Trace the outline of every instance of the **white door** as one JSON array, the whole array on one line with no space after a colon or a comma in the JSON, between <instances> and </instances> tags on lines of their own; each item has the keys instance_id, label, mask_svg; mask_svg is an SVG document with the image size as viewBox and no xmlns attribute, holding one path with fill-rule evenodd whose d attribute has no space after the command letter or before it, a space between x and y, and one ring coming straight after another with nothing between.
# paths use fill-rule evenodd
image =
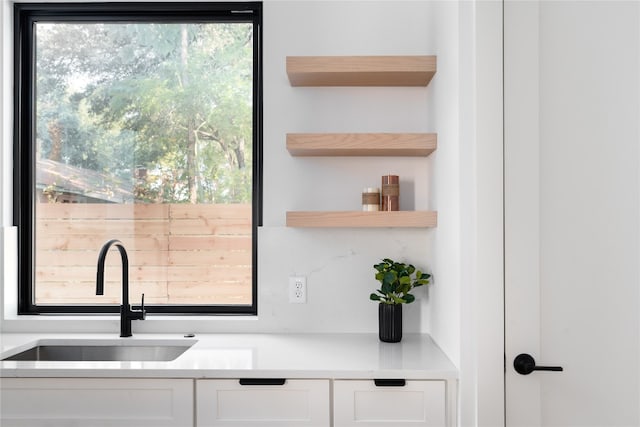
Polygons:
<instances>
[{"instance_id":1,"label":"white door","mask_svg":"<svg viewBox=\"0 0 640 427\"><path fill-rule=\"evenodd\" d=\"M505 268L506 426L640 426L640 5L640 1L542 1L506 0L504 17L505 65ZM519 353L529 353L539 365L562 366L563 372L535 371L528 375L516 374L512 363Z\"/></svg>"}]
</instances>

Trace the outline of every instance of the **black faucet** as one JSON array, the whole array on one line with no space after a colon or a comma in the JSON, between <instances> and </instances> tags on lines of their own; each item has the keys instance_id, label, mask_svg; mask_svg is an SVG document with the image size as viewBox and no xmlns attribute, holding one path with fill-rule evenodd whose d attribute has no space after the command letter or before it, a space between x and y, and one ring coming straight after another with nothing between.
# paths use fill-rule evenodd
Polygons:
<instances>
[{"instance_id":1,"label":"black faucet","mask_svg":"<svg viewBox=\"0 0 640 427\"><path fill-rule=\"evenodd\" d=\"M121 326L120 337L128 337L132 336L131 325L131 320L144 320L146 315L144 308L144 294L142 294L141 310L132 310L129 302L128 263L128 258L127 253L122 243L118 240L114 239L107 242L102 247L98 258L96 288L96 295L104 295L104 273L106 256L111 246L115 246L119 250L122 261L122 304L120 308Z\"/></svg>"}]
</instances>

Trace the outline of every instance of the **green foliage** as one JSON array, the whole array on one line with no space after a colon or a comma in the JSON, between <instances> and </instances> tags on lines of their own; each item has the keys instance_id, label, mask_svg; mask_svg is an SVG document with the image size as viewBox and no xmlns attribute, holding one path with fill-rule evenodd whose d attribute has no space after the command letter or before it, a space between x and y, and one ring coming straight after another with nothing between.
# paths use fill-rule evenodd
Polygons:
<instances>
[{"instance_id":1,"label":"green foliage","mask_svg":"<svg viewBox=\"0 0 640 427\"><path fill-rule=\"evenodd\" d=\"M252 169L252 116L253 30L251 24L229 23L160 24L156 23L123 24L39 23L37 27L37 102L36 135L40 156L61 162L115 176L132 184L138 202L246 203L251 201ZM148 174L144 180L136 180L133 173L137 167L146 167Z\"/></svg>"},{"instance_id":2,"label":"green foliage","mask_svg":"<svg viewBox=\"0 0 640 427\"><path fill-rule=\"evenodd\" d=\"M370 293L370 300L386 304L399 304L410 303L415 300L415 296L409 293L412 289L429 283L430 274L424 273L417 269L412 264L399 263L385 257L382 262L374 265L375 273L375 279L380 282L381 286L376 293Z\"/></svg>"}]
</instances>

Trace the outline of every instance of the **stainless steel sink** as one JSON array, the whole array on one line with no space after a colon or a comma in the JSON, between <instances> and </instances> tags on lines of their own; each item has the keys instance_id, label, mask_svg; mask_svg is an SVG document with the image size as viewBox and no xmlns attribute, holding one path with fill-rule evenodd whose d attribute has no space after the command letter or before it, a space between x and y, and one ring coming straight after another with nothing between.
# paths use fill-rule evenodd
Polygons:
<instances>
[{"instance_id":1,"label":"stainless steel sink","mask_svg":"<svg viewBox=\"0 0 640 427\"><path fill-rule=\"evenodd\" d=\"M35 346L14 355L3 358L4 361L172 361L182 354L193 345L195 341L184 342L176 341L161 343L156 341L116 342L100 343L95 341L78 343L72 341L58 342L44 341Z\"/></svg>"}]
</instances>

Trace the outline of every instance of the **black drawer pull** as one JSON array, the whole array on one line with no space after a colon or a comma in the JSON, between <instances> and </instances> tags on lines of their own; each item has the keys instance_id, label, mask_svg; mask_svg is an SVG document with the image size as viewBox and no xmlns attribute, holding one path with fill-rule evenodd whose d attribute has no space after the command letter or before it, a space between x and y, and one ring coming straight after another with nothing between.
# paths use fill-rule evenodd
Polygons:
<instances>
[{"instance_id":1,"label":"black drawer pull","mask_svg":"<svg viewBox=\"0 0 640 427\"><path fill-rule=\"evenodd\" d=\"M381 387L402 387L406 385L406 380L404 379L374 379L374 382L376 386Z\"/></svg>"},{"instance_id":2,"label":"black drawer pull","mask_svg":"<svg viewBox=\"0 0 640 427\"><path fill-rule=\"evenodd\" d=\"M266 386L273 385L284 385L287 379L284 378L243 378L239 380L240 385L262 385Z\"/></svg>"}]
</instances>

